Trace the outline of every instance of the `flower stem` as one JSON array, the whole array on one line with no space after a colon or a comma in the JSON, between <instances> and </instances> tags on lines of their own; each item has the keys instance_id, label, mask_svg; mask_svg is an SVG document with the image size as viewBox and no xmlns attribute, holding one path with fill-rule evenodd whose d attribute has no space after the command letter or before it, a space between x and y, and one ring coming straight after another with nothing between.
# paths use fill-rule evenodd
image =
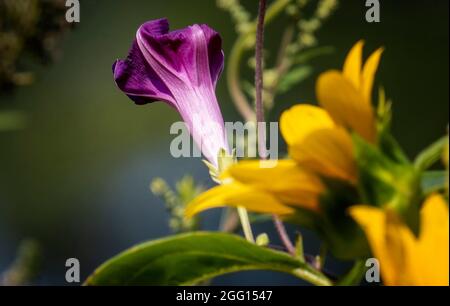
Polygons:
<instances>
[{"instance_id":1,"label":"flower stem","mask_svg":"<svg viewBox=\"0 0 450 306\"><path fill-rule=\"evenodd\" d=\"M278 234L282 242L286 249L292 256L296 256L296 249L294 245L292 243L288 235L285 227L283 223L277 215L273 215L273 221Z\"/></svg>"},{"instance_id":2,"label":"flower stem","mask_svg":"<svg viewBox=\"0 0 450 306\"><path fill-rule=\"evenodd\" d=\"M255 56L256 62L255 77L256 99L256 111L258 126L257 130L258 132L258 151L261 159L266 159L266 139L265 122L263 100L263 88L264 84L263 75L264 28L267 0L259 0L259 8L256 35L256 47ZM283 244L291 255L295 256L296 251L294 246L290 240L284 225L277 215L273 215L273 220L278 233Z\"/></svg>"},{"instance_id":3,"label":"flower stem","mask_svg":"<svg viewBox=\"0 0 450 306\"><path fill-rule=\"evenodd\" d=\"M262 99L263 83L263 67L264 29L264 25L266 9L267 0L259 0L259 9L257 26L256 39L255 57L256 61L255 76L256 100L256 108L257 118L258 122L264 122L264 111Z\"/></svg>"},{"instance_id":4,"label":"flower stem","mask_svg":"<svg viewBox=\"0 0 450 306\"><path fill-rule=\"evenodd\" d=\"M261 159L266 159L266 133L264 124L265 122L264 110L263 101L263 88L264 84L263 71L264 33L264 26L267 0L259 0L259 7L257 27L256 38L256 44L255 57L256 61L255 76L256 100L256 112L258 127L257 125L258 137L258 149L259 155Z\"/></svg>"},{"instance_id":5,"label":"flower stem","mask_svg":"<svg viewBox=\"0 0 450 306\"><path fill-rule=\"evenodd\" d=\"M266 9L266 0L260 0L259 11L257 25L256 54L256 69L255 76L256 98L256 108L257 122L264 122L264 111L262 107L262 90L263 86L262 65L263 41L264 35L264 21ZM251 228L247 211L244 207L238 207L238 212L243 230L245 236L248 241L254 242L254 237ZM265 130L258 127L258 136L259 152L260 156L265 156L260 149L265 148Z\"/></svg>"},{"instance_id":6,"label":"flower stem","mask_svg":"<svg viewBox=\"0 0 450 306\"><path fill-rule=\"evenodd\" d=\"M223 209L220 223L219 227L219 231L229 233L233 233L239 226L239 217L237 211L231 207L227 207Z\"/></svg>"},{"instance_id":7,"label":"flower stem","mask_svg":"<svg viewBox=\"0 0 450 306\"><path fill-rule=\"evenodd\" d=\"M252 24L252 26L249 31L240 35L231 50L227 70L227 82L231 97L239 112L247 122L255 122L256 118L256 114L251 107L249 102L242 90L240 84L240 69L243 56L250 46L249 42L253 38L257 28L257 21ZM291 0L277 0L271 4L267 10L265 21L266 25L273 20L290 4Z\"/></svg>"},{"instance_id":8,"label":"flower stem","mask_svg":"<svg viewBox=\"0 0 450 306\"><path fill-rule=\"evenodd\" d=\"M254 243L255 241L253 233L251 227L247 210L243 207L238 207L237 209L240 219L244 234L244 235L247 240L248 241Z\"/></svg>"},{"instance_id":9,"label":"flower stem","mask_svg":"<svg viewBox=\"0 0 450 306\"><path fill-rule=\"evenodd\" d=\"M282 37L281 44L278 52L275 70L277 77L273 82L273 83L267 90L267 96L266 105L269 109L273 108L275 98L280 80L285 73L288 72L292 65L292 61L290 57L287 53L289 45L291 44L295 33L294 26L290 24L286 29Z\"/></svg>"},{"instance_id":10,"label":"flower stem","mask_svg":"<svg viewBox=\"0 0 450 306\"><path fill-rule=\"evenodd\" d=\"M247 38L244 34L237 39L231 51L227 71L227 80L228 86L231 96L236 108L244 119L248 122L255 122L255 114L250 105L248 101L239 84L240 80L239 76L240 72L241 59L244 52L246 48L246 44Z\"/></svg>"}]
</instances>

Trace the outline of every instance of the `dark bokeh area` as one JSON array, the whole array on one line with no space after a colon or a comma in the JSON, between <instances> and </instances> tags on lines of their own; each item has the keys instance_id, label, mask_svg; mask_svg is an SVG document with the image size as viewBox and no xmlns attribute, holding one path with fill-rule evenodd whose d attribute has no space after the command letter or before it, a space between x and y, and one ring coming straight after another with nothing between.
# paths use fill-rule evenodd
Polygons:
<instances>
[{"instance_id":1,"label":"dark bokeh area","mask_svg":"<svg viewBox=\"0 0 450 306\"><path fill-rule=\"evenodd\" d=\"M81 2L81 22L67 35L62 44L62 58L51 66L36 66L36 82L9 93L0 93L0 109L21 111L25 116L25 127L16 131L0 132L0 271L6 268L14 258L19 242L25 238L34 238L41 244L44 258L37 284L65 284L65 259L73 257L80 259L83 279L105 260L136 243L170 234L164 204L150 193L148 186L152 178L160 176L172 184L188 172L205 185L212 185L201 159L175 159L170 156L169 147L172 137L169 133L169 126L180 118L172 109L161 103L137 107L116 88L112 78L111 66L115 59L125 57L138 26L146 20L168 17L172 28L180 28L195 23L206 23L223 35L225 55L229 51L236 36L228 14L216 8L214 0L165 0L98 0ZM381 24L368 24L364 18L366 9L362 0L341 0L339 11L323 26L318 35L320 45L335 47L335 53L314 59L314 75L289 93L278 98L270 119L277 120L282 111L294 103L315 101L314 82L319 73L331 68L340 68L347 52L358 39L365 39L367 54L379 46L386 48L377 78L378 85L383 85L394 104L394 133L409 155L413 156L431 142L444 134L448 125L449 39L449 2L445 0L397 1L391 0L382 1ZM297 280L279 274L258 272L220 277L216 284L258 285L297 284ZM221 78L217 93L226 121L240 121L227 92L226 81ZM266 49L276 49L284 24L282 19L267 29ZM205 212L205 229L216 230L219 218L219 211ZM310 235L306 235L306 250L311 253L318 252L318 242ZM276 242L271 223L256 226L256 231L267 231Z\"/></svg>"}]
</instances>

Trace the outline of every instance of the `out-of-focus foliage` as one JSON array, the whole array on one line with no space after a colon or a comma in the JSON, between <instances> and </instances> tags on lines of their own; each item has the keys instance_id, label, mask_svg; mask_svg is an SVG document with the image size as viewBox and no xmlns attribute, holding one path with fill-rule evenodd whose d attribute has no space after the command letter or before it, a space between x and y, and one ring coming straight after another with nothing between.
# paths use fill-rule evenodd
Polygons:
<instances>
[{"instance_id":1,"label":"out-of-focus foliage","mask_svg":"<svg viewBox=\"0 0 450 306\"><path fill-rule=\"evenodd\" d=\"M21 244L17 253L16 259L9 268L9 269L2 274L0 274L0 285L12 286L16 286L25 285L32 281L38 273L41 262L41 250L40 246L36 241L32 240L24 240Z\"/></svg>"},{"instance_id":2,"label":"out-of-focus foliage","mask_svg":"<svg viewBox=\"0 0 450 306\"><path fill-rule=\"evenodd\" d=\"M14 111L2 111L4 112L0 112L0 132L3 131L15 130L23 128L25 125L25 117L22 113Z\"/></svg>"},{"instance_id":3,"label":"out-of-focus foliage","mask_svg":"<svg viewBox=\"0 0 450 306\"><path fill-rule=\"evenodd\" d=\"M36 60L42 63L50 63L59 55L58 44L62 36L71 25L65 19L66 8L64 0L0 0L0 90L11 89L16 86L27 85L33 81L33 75L29 70L28 59Z\"/></svg>"}]
</instances>

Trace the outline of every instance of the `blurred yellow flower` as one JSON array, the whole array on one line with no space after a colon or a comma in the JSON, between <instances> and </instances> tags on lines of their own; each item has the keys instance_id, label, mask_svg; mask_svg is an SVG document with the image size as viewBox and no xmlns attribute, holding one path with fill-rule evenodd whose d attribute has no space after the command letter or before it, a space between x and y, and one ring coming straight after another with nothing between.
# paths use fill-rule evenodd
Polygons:
<instances>
[{"instance_id":1,"label":"blurred yellow flower","mask_svg":"<svg viewBox=\"0 0 450 306\"><path fill-rule=\"evenodd\" d=\"M255 212L285 215L293 212L292 207L300 207L319 212L319 197L326 190L320 178L321 176L342 180L354 185L359 180L355 160L351 132L355 132L368 141L373 143L376 139L376 127L374 113L371 103L371 95L374 78L383 49L376 50L363 66L362 61L363 42L359 41L347 55L343 71L328 71L319 76L316 87L319 104L324 108L304 104L295 106L283 113L280 119L281 132L288 145L290 160L280 160L274 168L261 167L260 161L245 161L235 164L222 174L222 184L205 192L188 205L186 213L190 217L209 208L225 206L241 206Z\"/></svg>"},{"instance_id":2,"label":"blurred yellow flower","mask_svg":"<svg viewBox=\"0 0 450 306\"><path fill-rule=\"evenodd\" d=\"M383 48L376 50L363 65L362 60L364 41L358 41L347 56L342 72L333 70L323 73L319 78L317 85L317 94L320 105L327 110L336 123L349 129L360 135L368 141L374 143L376 140L376 130L375 117L371 98L374 79L383 51Z\"/></svg>"},{"instance_id":3,"label":"blurred yellow flower","mask_svg":"<svg viewBox=\"0 0 450 306\"><path fill-rule=\"evenodd\" d=\"M343 71L331 70L320 75L316 87L318 101L321 108L313 106L301 105L295 106L283 114L281 120L281 129L284 137L289 146L289 154L304 167L324 176L341 179L356 184L358 177L354 156L352 139L349 132L355 132L369 142L376 143L376 125L371 96L374 79L383 50L379 49L372 54L363 66L362 61L363 41L359 41L350 51L345 61Z\"/></svg>"},{"instance_id":4,"label":"blurred yellow flower","mask_svg":"<svg viewBox=\"0 0 450 306\"><path fill-rule=\"evenodd\" d=\"M421 220L420 233L417 238L394 211L384 210L370 206L354 206L350 208L350 212L354 219L361 225L367 236L374 255L380 262L380 266L383 279L385 285L436 285L449 286L449 216L448 205L441 195L433 195L428 198L421 209Z\"/></svg>"}]
</instances>

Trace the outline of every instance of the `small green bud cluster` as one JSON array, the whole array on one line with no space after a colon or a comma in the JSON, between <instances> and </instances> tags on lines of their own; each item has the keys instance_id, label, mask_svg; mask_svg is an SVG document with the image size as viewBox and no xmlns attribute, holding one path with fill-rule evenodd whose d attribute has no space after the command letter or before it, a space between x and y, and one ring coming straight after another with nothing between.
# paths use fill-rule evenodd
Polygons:
<instances>
[{"instance_id":1,"label":"small green bud cluster","mask_svg":"<svg viewBox=\"0 0 450 306\"><path fill-rule=\"evenodd\" d=\"M198 226L198 218L191 218L189 219L185 217L185 206L199 194L202 192L203 188L195 183L194 179L191 176L187 175L175 184L175 191L171 189L165 180L161 178L156 178L151 182L150 187L151 192L163 200L170 214L169 223L169 228L176 233L188 232L195 230Z\"/></svg>"}]
</instances>

